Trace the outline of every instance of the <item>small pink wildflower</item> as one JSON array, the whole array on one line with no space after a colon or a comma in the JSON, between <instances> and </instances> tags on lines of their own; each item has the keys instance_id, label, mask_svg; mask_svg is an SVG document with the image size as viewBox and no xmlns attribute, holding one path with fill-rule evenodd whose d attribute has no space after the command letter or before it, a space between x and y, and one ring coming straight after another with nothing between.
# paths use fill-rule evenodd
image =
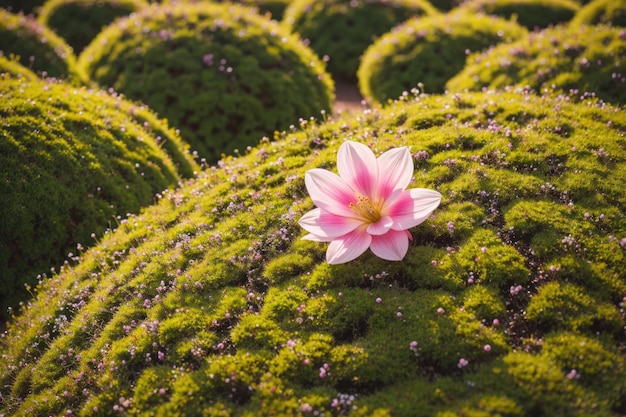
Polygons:
<instances>
[{"instance_id":1,"label":"small pink wildflower","mask_svg":"<svg viewBox=\"0 0 626 417\"><path fill-rule=\"evenodd\" d=\"M484 351L486 352L490 352L491 350L491 346L489 344L485 344L487 345L484 345Z\"/></svg>"},{"instance_id":2,"label":"small pink wildflower","mask_svg":"<svg viewBox=\"0 0 626 417\"><path fill-rule=\"evenodd\" d=\"M437 310L437 313L440 314L444 314L445 312L446 311L442 308L440 306Z\"/></svg>"},{"instance_id":3,"label":"small pink wildflower","mask_svg":"<svg viewBox=\"0 0 626 417\"><path fill-rule=\"evenodd\" d=\"M305 174L305 184L316 208L307 213L299 220L299 224L309 233L303 239L321 242L330 242L326 255L327 263L338 264L349 262L364 253L368 248L377 256L386 260L399 261L406 255L411 235L407 230L420 224L427 219L440 203L442 196L436 191L422 188L406 189L412 179L414 167L409 149L405 147L391 149L377 158L367 146L356 142L345 141L339 149L337 159L338 175L323 169L312 169Z\"/></svg>"}]
</instances>

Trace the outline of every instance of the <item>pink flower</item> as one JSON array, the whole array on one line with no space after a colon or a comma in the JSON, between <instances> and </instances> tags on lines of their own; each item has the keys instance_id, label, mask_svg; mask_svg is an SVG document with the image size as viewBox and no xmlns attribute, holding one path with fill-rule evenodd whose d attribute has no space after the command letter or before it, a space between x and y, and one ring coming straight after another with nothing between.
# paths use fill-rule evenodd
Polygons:
<instances>
[{"instance_id":1,"label":"pink flower","mask_svg":"<svg viewBox=\"0 0 626 417\"><path fill-rule=\"evenodd\" d=\"M312 169L305 174L305 183L310 196L317 207L304 215L298 222L309 233L303 239L321 242L330 242L326 255L327 263L338 264L353 260L370 248L374 254L386 260L399 261L406 255L411 235L407 230L424 222L441 202L441 194L436 191L422 188L406 189L413 176L413 163L408 147L390 149L377 158L367 146L356 142L346 141L339 148L337 160L339 175L323 169Z\"/></svg>"}]
</instances>

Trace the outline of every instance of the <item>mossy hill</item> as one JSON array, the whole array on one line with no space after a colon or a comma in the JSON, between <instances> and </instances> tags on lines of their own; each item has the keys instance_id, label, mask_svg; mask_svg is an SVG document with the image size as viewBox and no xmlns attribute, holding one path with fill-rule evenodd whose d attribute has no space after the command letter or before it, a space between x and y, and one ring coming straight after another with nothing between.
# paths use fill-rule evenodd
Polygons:
<instances>
[{"instance_id":1,"label":"mossy hill","mask_svg":"<svg viewBox=\"0 0 626 417\"><path fill-rule=\"evenodd\" d=\"M214 2L229 3L236 3L257 8L259 13L265 16L269 13L271 18L278 21L282 20L284 12L292 0L230 0L232 1L224 0L217 0ZM189 3L201 3L205 0L162 0L160 3L164 4Z\"/></svg>"},{"instance_id":2,"label":"mossy hill","mask_svg":"<svg viewBox=\"0 0 626 417\"><path fill-rule=\"evenodd\" d=\"M177 134L145 108L104 92L76 88L65 84L3 76L0 80L0 193L2 197L0 211L0 319L6 320L7 307L14 307L27 296L26 287L36 286L38 273L50 275L50 269L71 260L96 241L106 229L114 227L131 213L138 213L141 207L153 203L157 193L176 186L183 178L192 176L199 168Z\"/></svg>"},{"instance_id":3,"label":"mossy hill","mask_svg":"<svg viewBox=\"0 0 626 417\"><path fill-rule=\"evenodd\" d=\"M48 0L39 11L37 19L39 23L52 29L72 47L75 54L79 54L90 41L106 26L111 23L117 18L139 11L149 4L143 0Z\"/></svg>"},{"instance_id":4,"label":"mossy hill","mask_svg":"<svg viewBox=\"0 0 626 417\"><path fill-rule=\"evenodd\" d=\"M529 34L529 36L512 43L498 45L487 51L469 56L465 68L446 84L446 88L452 91L491 89L502 89L513 86L529 89L541 94L546 92L571 94L583 96L594 95L604 100L618 104L626 104L626 71L623 66L626 61L626 33L623 29L604 25L575 27L564 25Z\"/></svg>"},{"instance_id":5,"label":"mossy hill","mask_svg":"<svg viewBox=\"0 0 626 417\"><path fill-rule=\"evenodd\" d=\"M517 24L498 17L455 11L434 16L413 18L398 26L378 39L369 46L361 58L358 74L359 88L362 95L370 101L383 103L387 100L394 100L421 84L421 89L431 93L443 93L445 83L463 68L468 53L483 50L492 45L519 39L527 35L527 30Z\"/></svg>"},{"instance_id":6,"label":"mossy hill","mask_svg":"<svg viewBox=\"0 0 626 417\"><path fill-rule=\"evenodd\" d=\"M485 416L617 416L626 413L625 311L626 281L626 193L620 173L626 169L626 115L622 110L592 98L548 97L511 93L465 93L453 95L412 97L338 121L305 120L294 132L277 135L241 156L226 158L127 221L42 284L31 304L18 316L2 339L0 373L2 415L210 415L257 416L260 410L266 415ZM445 198L428 221L411 230L413 241L403 262L387 262L368 253L345 265L328 265L323 261L327 244L305 241L296 220L313 207L304 185L304 172L315 167L336 171L337 148L346 138L368 144L377 155L392 147L409 146L415 163L413 187L437 188Z\"/></svg>"},{"instance_id":7,"label":"mossy hill","mask_svg":"<svg viewBox=\"0 0 626 417\"><path fill-rule=\"evenodd\" d=\"M27 68L23 66L15 59L9 59L4 56L0 56L0 78L21 78L23 77L29 80L34 80L38 79L37 75Z\"/></svg>"},{"instance_id":8,"label":"mossy hill","mask_svg":"<svg viewBox=\"0 0 626 417\"><path fill-rule=\"evenodd\" d=\"M81 83L85 82L84 74L78 70L75 56L71 47L49 28L39 23L31 16L26 16L19 14L14 14L0 8L0 50L1 54L11 59L16 59L24 66L35 72L40 76L62 78Z\"/></svg>"},{"instance_id":9,"label":"mossy hill","mask_svg":"<svg viewBox=\"0 0 626 417\"><path fill-rule=\"evenodd\" d=\"M474 13L483 13L494 15L513 20L531 30L539 28L544 28L561 23L565 23L571 20L580 9L580 2L572 0L469 0L461 3L461 8Z\"/></svg>"},{"instance_id":10,"label":"mossy hill","mask_svg":"<svg viewBox=\"0 0 626 417\"><path fill-rule=\"evenodd\" d=\"M350 2L341 0L294 0L286 9L282 23L291 31L299 34L302 39L306 39L311 48L321 57L328 59L328 70L336 79L355 80L360 57L368 46L377 38L411 17L435 15L439 12L426 0L355 0Z\"/></svg>"},{"instance_id":11,"label":"mossy hill","mask_svg":"<svg viewBox=\"0 0 626 417\"><path fill-rule=\"evenodd\" d=\"M79 64L91 78L102 86L111 87L131 98L145 103L179 129L182 136L200 156L214 163L221 156L257 143L261 137L272 135L275 130L283 130L298 124L299 118L307 118L331 109L333 97L333 81L324 69L322 61L294 35L289 34L274 21L261 17L254 9L232 4L185 3L172 5L149 7L127 18L122 18L102 31L80 55Z\"/></svg>"},{"instance_id":12,"label":"mossy hill","mask_svg":"<svg viewBox=\"0 0 626 417\"><path fill-rule=\"evenodd\" d=\"M626 0L593 0L580 9L569 23L573 26L606 24L621 27L626 27Z\"/></svg>"}]
</instances>

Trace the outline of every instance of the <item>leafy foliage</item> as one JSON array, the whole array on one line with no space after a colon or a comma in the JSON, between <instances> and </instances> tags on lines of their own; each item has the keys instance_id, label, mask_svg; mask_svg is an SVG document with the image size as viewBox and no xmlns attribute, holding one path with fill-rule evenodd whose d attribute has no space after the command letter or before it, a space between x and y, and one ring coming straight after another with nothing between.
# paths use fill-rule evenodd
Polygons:
<instances>
[{"instance_id":1,"label":"leafy foliage","mask_svg":"<svg viewBox=\"0 0 626 417\"><path fill-rule=\"evenodd\" d=\"M488 51L470 56L464 69L447 83L446 87L452 91L491 89L500 89L511 86L531 89L538 92L571 93L578 95L595 94L601 99L619 104L626 103L626 74L621 66L626 56L626 37L621 29L601 25L580 27L560 26L535 33L510 44L499 45Z\"/></svg>"},{"instance_id":2,"label":"leafy foliage","mask_svg":"<svg viewBox=\"0 0 626 417\"><path fill-rule=\"evenodd\" d=\"M75 56L70 46L50 29L38 23L33 17L9 13L5 9L0 9L0 50L4 56L17 59L22 65L42 76L70 79L79 82L85 82L85 77L78 69Z\"/></svg>"},{"instance_id":3,"label":"leafy foliage","mask_svg":"<svg viewBox=\"0 0 626 417\"><path fill-rule=\"evenodd\" d=\"M147 6L145 0L50 0L45 3L39 12L37 20L42 24L52 29L72 47L75 53L79 54L102 29L119 17L125 16L138 11Z\"/></svg>"},{"instance_id":4,"label":"leafy foliage","mask_svg":"<svg viewBox=\"0 0 626 417\"><path fill-rule=\"evenodd\" d=\"M397 25L414 16L429 16L438 12L429 2L421 0L357 0L349 2L338 0L294 0L288 7L282 22L290 31L298 33L301 38L308 40L311 47L320 57L329 57L328 69L334 77L351 80L355 78L361 56L366 49L377 37L382 35Z\"/></svg>"},{"instance_id":5,"label":"leafy foliage","mask_svg":"<svg viewBox=\"0 0 626 417\"><path fill-rule=\"evenodd\" d=\"M531 30L538 28L544 28L561 23L565 23L571 20L580 8L579 2L572 0L470 0L462 3L461 8L474 13L483 13L491 15L496 15L504 18L511 19Z\"/></svg>"},{"instance_id":6,"label":"leafy foliage","mask_svg":"<svg viewBox=\"0 0 626 417\"><path fill-rule=\"evenodd\" d=\"M442 93L446 82L464 67L467 53L471 51L479 51L497 43L516 40L527 34L526 30L517 24L498 18L459 12L452 12L447 14L429 17L411 19L380 38L369 47L364 54L358 71L359 87L362 95L371 101L380 102L396 99L403 93L407 93L421 83L428 92Z\"/></svg>"},{"instance_id":7,"label":"leafy foliage","mask_svg":"<svg viewBox=\"0 0 626 417\"><path fill-rule=\"evenodd\" d=\"M258 410L277 415L461 416L466 415L548 416L621 415L626 409L626 360L620 352L624 345L626 277L626 190L616 174L626 169L624 130L626 115L618 108L589 97L476 92L437 96L411 96L342 120L308 121L305 128L278 135L243 154L223 159L103 237L101 241L41 284L33 301L17 316L2 339L0 370L1 411L5 415L48 414L109 415L115 412L148 415L258 415ZM445 197L433 217L411 231L413 240L404 262L387 262L368 253L347 264L329 265L323 262L326 244L303 240L298 218L313 207L304 187L304 173L315 166L333 170L337 149L346 138L368 144L377 155L394 146L410 146L415 163L414 186L438 189Z\"/></svg>"},{"instance_id":8,"label":"leafy foliage","mask_svg":"<svg viewBox=\"0 0 626 417\"><path fill-rule=\"evenodd\" d=\"M571 20L570 25L574 27L582 25L592 25L605 24L622 27L626 26L626 0L593 0L581 8Z\"/></svg>"},{"instance_id":9,"label":"leafy foliage","mask_svg":"<svg viewBox=\"0 0 626 417\"><path fill-rule=\"evenodd\" d=\"M109 227L113 227L130 213L137 213L141 207L153 202L156 194L174 186L185 177L191 177L198 167L178 136L146 109L104 92L78 89L69 85L24 79L2 78L0 110L0 192L3 202L0 208L0 261L2 318L6 319L7 306L17 307L17 302L26 299L26 290L37 283L37 274L49 275L51 266L57 266L76 257Z\"/></svg>"},{"instance_id":10,"label":"leafy foliage","mask_svg":"<svg viewBox=\"0 0 626 417\"><path fill-rule=\"evenodd\" d=\"M275 130L284 130L302 118L319 115L321 110L330 110L333 96L333 82L316 56L294 36L290 36L274 22L262 17L244 6L199 3L149 7L106 28L80 55L79 64L93 80L104 86L111 87L131 98L144 102L181 131L182 136L199 155L214 163L224 153L231 153L236 149L242 150L255 143L263 136L271 136Z\"/></svg>"}]
</instances>

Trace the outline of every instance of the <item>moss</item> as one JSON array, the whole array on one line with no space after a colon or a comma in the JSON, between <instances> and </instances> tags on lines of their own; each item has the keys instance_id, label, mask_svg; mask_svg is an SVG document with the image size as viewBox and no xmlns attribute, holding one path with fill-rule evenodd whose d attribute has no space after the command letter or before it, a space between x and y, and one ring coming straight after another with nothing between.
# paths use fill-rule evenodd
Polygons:
<instances>
[{"instance_id":1,"label":"moss","mask_svg":"<svg viewBox=\"0 0 626 417\"><path fill-rule=\"evenodd\" d=\"M560 329L576 331L582 331L601 330L611 332L619 331L621 321L619 311L610 303L593 297L585 292L582 287L571 284L561 284L557 282L550 282L540 287L538 293L532 297L527 309L526 318L532 322L550 329Z\"/></svg>"},{"instance_id":2,"label":"moss","mask_svg":"<svg viewBox=\"0 0 626 417\"><path fill-rule=\"evenodd\" d=\"M80 0L53 0L46 2L40 10L37 17L38 22L52 29L72 47L75 54L79 54L102 29L119 17L125 16L147 7L148 3L141 0L92 0L88 1Z\"/></svg>"},{"instance_id":3,"label":"moss","mask_svg":"<svg viewBox=\"0 0 626 417\"><path fill-rule=\"evenodd\" d=\"M37 75L27 68L21 65L18 61L13 59L9 59L4 56L0 56L0 77L4 79L5 78L23 78L29 80L37 80Z\"/></svg>"},{"instance_id":4,"label":"moss","mask_svg":"<svg viewBox=\"0 0 626 417\"><path fill-rule=\"evenodd\" d=\"M136 14L121 20L103 30L79 56L79 65L94 81L123 93L130 98L143 101L180 130L182 135L201 156L214 163L221 155L245 150L247 146L257 143L263 135L270 137L274 130L286 129L300 118L308 118L332 107L332 81L315 55L294 37L289 35L274 22L264 19L250 9L234 5L205 4L148 7Z\"/></svg>"},{"instance_id":5,"label":"moss","mask_svg":"<svg viewBox=\"0 0 626 417\"><path fill-rule=\"evenodd\" d=\"M280 21L281 20L286 9L293 0L236 0L231 3L238 3L247 6L256 8L261 15L268 17L274 20ZM163 4L190 3L201 3L203 0L164 0L160 2ZM219 2L225 2L220 0Z\"/></svg>"},{"instance_id":6,"label":"moss","mask_svg":"<svg viewBox=\"0 0 626 417\"><path fill-rule=\"evenodd\" d=\"M461 7L475 13L482 13L500 16L505 18L514 20L531 30L538 28L542 28L570 21L580 8L579 2L570 0L472 0L467 2L463 3Z\"/></svg>"},{"instance_id":7,"label":"moss","mask_svg":"<svg viewBox=\"0 0 626 417\"><path fill-rule=\"evenodd\" d=\"M619 29L601 25L595 26L571 27L563 25L536 33L507 45L500 45L482 54L476 54L469 57L464 69L445 85L450 91L479 90L483 88L500 89L509 86L517 86L540 92L548 91L569 95L574 99L590 95L595 95L609 102L622 103L626 100L623 85L625 81L617 57L624 55L625 41Z\"/></svg>"},{"instance_id":8,"label":"moss","mask_svg":"<svg viewBox=\"0 0 626 417\"><path fill-rule=\"evenodd\" d=\"M613 1L607 0L594 0L583 6L570 21L570 26L591 25L604 24L623 27L626 26L626 3L622 0Z\"/></svg>"},{"instance_id":9,"label":"moss","mask_svg":"<svg viewBox=\"0 0 626 417\"><path fill-rule=\"evenodd\" d=\"M282 22L291 31L299 34L301 38L308 40L311 47L320 57L328 57L328 71L336 78L351 80L355 79L361 56L369 44L377 38L409 18L415 16L426 16L436 14L436 10L429 2L420 0L366 1L357 1L350 3L334 0L319 1L307 0L294 0L287 8Z\"/></svg>"},{"instance_id":10,"label":"moss","mask_svg":"<svg viewBox=\"0 0 626 417\"><path fill-rule=\"evenodd\" d=\"M38 274L49 274L51 267L57 268L65 262L74 262L94 240L144 206L154 201L155 194L175 185L185 176L191 176L198 168L179 137L149 111L103 92L77 89L64 84L5 79L1 88L3 97L0 113L4 122L0 128L2 155L2 191L4 202L0 210L2 218L0 260L2 275L2 317L9 306L16 307L18 302L26 297L25 284L30 288L36 284ZM168 142L166 146L161 147L159 141Z\"/></svg>"},{"instance_id":11,"label":"moss","mask_svg":"<svg viewBox=\"0 0 626 417\"><path fill-rule=\"evenodd\" d=\"M444 91L445 83L464 67L467 52L479 51L497 43L516 40L525 35L527 31L513 22L508 22L503 19L459 12L452 12L443 15L412 19L395 28L371 44L364 53L358 70L359 88L363 96L369 100L383 103L391 99L395 99L415 88L422 91L440 93Z\"/></svg>"},{"instance_id":12,"label":"moss","mask_svg":"<svg viewBox=\"0 0 626 417\"><path fill-rule=\"evenodd\" d=\"M624 411L623 305L624 287L625 190L616 174L624 163L623 132L626 121L621 109L588 97L577 103L565 97L537 96L522 92L480 93L429 96L422 94L370 109L353 117L309 122L210 166L166 193L156 203L104 235L74 263L42 281L35 296L11 322L0 347L0 392L5 401L0 412L8 415L43 414L109 415L111 410L144 415L218 415L253 416L260 409L278 415L379 415L383 416L482 415L618 415ZM411 186L439 189L444 198L435 215L414 229L408 254L402 262L387 262L368 253L345 265L328 265L323 261L327 244L305 241L297 220L313 206L302 181L307 170L318 166L335 172L337 149L346 138L369 144L377 156L392 147L409 145L416 165ZM569 240L541 256L533 249L545 229L562 238L571 235L580 250L569 250ZM580 181L583 167L596 181Z\"/></svg>"},{"instance_id":13,"label":"moss","mask_svg":"<svg viewBox=\"0 0 626 417\"><path fill-rule=\"evenodd\" d=\"M28 16L13 14L1 8L0 13L0 50L6 57L15 57L24 66L35 72L40 76L62 78L75 81L77 83L87 82L84 73L78 68L75 55L72 49L66 42L47 27L38 23L33 16Z\"/></svg>"}]
</instances>

